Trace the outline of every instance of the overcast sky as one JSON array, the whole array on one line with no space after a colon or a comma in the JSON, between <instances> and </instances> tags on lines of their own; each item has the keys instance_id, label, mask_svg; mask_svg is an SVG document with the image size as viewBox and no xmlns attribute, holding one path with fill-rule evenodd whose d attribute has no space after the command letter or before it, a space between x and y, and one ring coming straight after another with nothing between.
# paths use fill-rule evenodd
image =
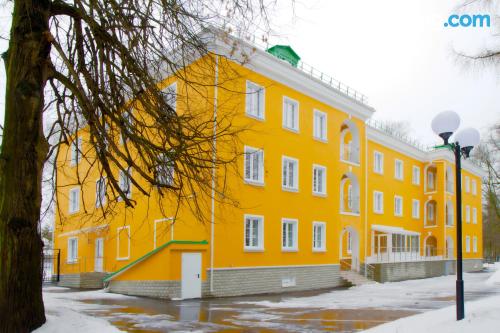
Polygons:
<instances>
[{"instance_id":1,"label":"overcast sky","mask_svg":"<svg viewBox=\"0 0 500 333\"><path fill-rule=\"evenodd\" d=\"M289 6L291 1L284 0L272 18L274 31L280 35L271 38L272 42L289 44L306 62L367 95L371 106L376 109L375 119L408 120L413 130L412 135L424 143L437 141L430 129L430 122L433 116L440 111L450 109L457 111L461 117L463 126L472 126L482 130L500 119L500 72L493 69L467 68L457 62L454 50L472 51L492 44L494 28L445 28L444 23L450 14L456 13L456 1L448 0L378 0L297 0L294 15ZM0 35L5 36L10 24L8 20L10 8L0 7ZM3 62L0 68L0 119L3 124L5 77ZM487 11L475 8L464 8L461 12L470 14ZM0 52L7 48L6 42L0 39ZM492 26L499 23L492 16ZM497 16L500 11L496 8Z\"/></svg>"}]
</instances>

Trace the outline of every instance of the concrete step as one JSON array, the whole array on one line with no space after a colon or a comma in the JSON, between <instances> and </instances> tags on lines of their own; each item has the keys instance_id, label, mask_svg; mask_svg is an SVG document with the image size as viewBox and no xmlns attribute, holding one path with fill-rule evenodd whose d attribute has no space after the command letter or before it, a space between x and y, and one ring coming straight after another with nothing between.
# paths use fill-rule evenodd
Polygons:
<instances>
[{"instance_id":1,"label":"concrete step","mask_svg":"<svg viewBox=\"0 0 500 333\"><path fill-rule=\"evenodd\" d=\"M353 285L361 285L366 284L375 283L375 281L371 280L360 274L356 272L352 271L340 271L340 276L345 280L349 282Z\"/></svg>"}]
</instances>

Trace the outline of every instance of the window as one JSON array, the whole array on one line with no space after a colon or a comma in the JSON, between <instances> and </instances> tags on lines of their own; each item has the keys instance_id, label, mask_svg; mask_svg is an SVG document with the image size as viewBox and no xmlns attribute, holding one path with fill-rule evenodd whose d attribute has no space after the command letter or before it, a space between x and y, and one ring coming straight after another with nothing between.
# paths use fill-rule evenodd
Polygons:
<instances>
[{"instance_id":1,"label":"window","mask_svg":"<svg viewBox=\"0 0 500 333\"><path fill-rule=\"evenodd\" d=\"M245 151L244 160L244 175L245 181L250 183L263 184L264 182L264 154L263 150L247 146L245 146L244 151Z\"/></svg>"},{"instance_id":2,"label":"window","mask_svg":"<svg viewBox=\"0 0 500 333\"><path fill-rule=\"evenodd\" d=\"M466 236L466 252L469 253L470 253L470 236Z\"/></svg>"},{"instance_id":3,"label":"window","mask_svg":"<svg viewBox=\"0 0 500 333\"><path fill-rule=\"evenodd\" d=\"M252 117L260 119L264 119L264 88L250 81L246 81L246 114Z\"/></svg>"},{"instance_id":4,"label":"window","mask_svg":"<svg viewBox=\"0 0 500 333\"><path fill-rule=\"evenodd\" d=\"M412 202L412 218L418 219L420 216L420 201L416 199L413 199Z\"/></svg>"},{"instance_id":5,"label":"window","mask_svg":"<svg viewBox=\"0 0 500 333\"><path fill-rule=\"evenodd\" d=\"M470 223L470 206L468 205L466 205L465 209L466 209L465 213L466 217L466 223Z\"/></svg>"},{"instance_id":6,"label":"window","mask_svg":"<svg viewBox=\"0 0 500 333\"><path fill-rule=\"evenodd\" d=\"M130 226L124 226L117 228L117 260L126 260L130 258Z\"/></svg>"},{"instance_id":7,"label":"window","mask_svg":"<svg viewBox=\"0 0 500 333\"><path fill-rule=\"evenodd\" d=\"M154 249L165 244L169 241L173 239L174 235L173 234L174 222L173 218L167 217L169 218L162 218L154 221L154 234L153 243Z\"/></svg>"},{"instance_id":8,"label":"window","mask_svg":"<svg viewBox=\"0 0 500 333\"><path fill-rule=\"evenodd\" d=\"M314 138L324 141L327 141L327 114L323 112L316 110L314 110L313 127L313 134Z\"/></svg>"},{"instance_id":9,"label":"window","mask_svg":"<svg viewBox=\"0 0 500 333\"><path fill-rule=\"evenodd\" d=\"M473 236L473 252L475 253L479 252L478 251L477 236Z\"/></svg>"},{"instance_id":10,"label":"window","mask_svg":"<svg viewBox=\"0 0 500 333\"><path fill-rule=\"evenodd\" d=\"M402 216L403 214L403 199L401 196L397 196L397 194L394 198L394 215L397 216Z\"/></svg>"},{"instance_id":11,"label":"window","mask_svg":"<svg viewBox=\"0 0 500 333\"><path fill-rule=\"evenodd\" d=\"M315 194L326 195L326 167L325 167L318 165L313 165L313 193Z\"/></svg>"},{"instance_id":12,"label":"window","mask_svg":"<svg viewBox=\"0 0 500 333\"><path fill-rule=\"evenodd\" d=\"M297 251L297 229L298 221L291 219L282 219L282 251Z\"/></svg>"},{"instance_id":13,"label":"window","mask_svg":"<svg viewBox=\"0 0 500 333\"><path fill-rule=\"evenodd\" d=\"M323 222L313 222L313 251L325 251L326 249L326 224Z\"/></svg>"},{"instance_id":14,"label":"window","mask_svg":"<svg viewBox=\"0 0 500 333\"><path fill-rule=\"evenodd\" d=\"M470 192L470 178L467 176L465 176L465 192L468 193Z\"/></svg>"},{"instance_id":15,"label":"window","mask_svg":"<svg viewBox=\"0 0 500 333\"><path fill-rule=\"evenodd\" d=\"M451 202L447 202L446 205L446 225L451 226L455 225L454 224L454 210L453 205Z\"/></svg>"},{"instance_id":16,"label":"window","mask_svg":"<svg viewBox=\"0 0 500 333\"><path fill-rule=\"evenodd\" d=\"M477 185L476 180L472 180L472 194L475 195L477 194Z\"/></svg>"},{"instance_id":17,"label":"window","mask_svg":"<svg viewBox=\"0 0 500 333\"><path fill-rule=\"evenodd\" d=\"M472 210L472 220L473 224L477 224L477 210L478 209L474 208Z\"/></svg>"},{"instance_id":18,"label":"window","mask_svg":"<svg viewBox=\"0 0 500 333\"><path fill-rule=\"evenodd\" d=\"M175 168L175 164L170 157L164 154L161 154L158 159L159 164L156 166L155 175L155 180L159 186L169 186L173 185L174 180Z\"/></svg>"},{"instance_id":19,"label":"window","mask_svg":"<svg viewBox=\"0 0 500 333\"><path fill-rule=\"evenodd\" d=\"M132 110L127 110L122 113L122 116L124 124L120 136L120 140L121 144L125 144L128 140L128 134L124 134L126 133L130 133L132 130L133 125L133 121Z\"/></svg>"},{"instance_id":20,"label":"window","mask_svg":"<svg viewBox=\"0 0 500 333\"><path fill-rule=\"evenodd\" d=\"M263 237L263 216L245 215L244 243L244 250L263 250L264 246Z\"/></svg>"},{"instance_id":21,"label":"window","mask_svg":"<svg viewBox=\"0 0 500 333\"><path fill-rule=\"evenodd\" d=\"M287 157L282 157L282 185L283 189L295 191L299 190L298 189L298 161L299 160Z\"/></svg>"},{"instance_id":22,"label":"window","mask_svg":"<svg viewBox=\"0 0 500 333\"><path fill-rule=\"evenodd\" d=\"M119 184L121 191L125 194L127 198L131 198L131 170L129 167L126 171L120 170L119 173ZM118 199L119 201L123 200L120 196Z\"/></svg>"},{"instance_id":23,"label":"window","mask_svg":"<svg viewBox=\"0 0 500 333\"><path fill-rule=\"evenodd\" d=\"M287 97L283 97L283 127L295 131L299 131L299 106L298 102Z\"/></svg>"},{"instance_id":24,"label":"window","mask_svg":"<svg viewBox=\"0 0 500 333\"><path fill-rule=\"evenodd\" d=\"M163 98L166 104L171 107L174 111L176 111L177 93L177 85L178 84L174 83L166 87L162 92Z\"/></svg>"},{"instance_id":25,"label":"window","mask_svg":"<svg viewBox=\"0 0 500 333\"><path fill-rule=\"evenodd\" d=\"M76 263L78 260L78 238L74 237L76 238L69 238L68 241L67 263Z\"/></svg>"},{"instance_id":26,"label":"window","mask_svg":"<svg viewBox=\"0 0 500 333\"><path fill-rule=\"evenodd\" d=\"M396 159L395 162L395 173L394 177L399 180L403 180L403 161Z\"/></svg>"},{"instance_id":27,"label":"window","mask_svg":"<svg viewBox=\"0 0 500 333\"><path fill-rule=\"evenodd\" d=\"M432 221L434 221L435 212L434 209L435 207L433 203L428 203L427 206L427 220Z\"/></svg>"},{"instance_id":28,"label":"window","mask_svg":"<svg viewBox=\"0 0 500 333\"><path fill-rule=\"evenodd\" d=\"M352 235L350 231L347 231L347 253L351 254L352 252Z\"/></svg>"},{"instance_id":29,"label":"window","mask_svg":"<svg viewBox=\"0 0 500 333\"><path fill-rule=\"evenodd\" d=\"M71 147L71 159L70 166L75 166L81 161L82 149L82 142L81 138L77 137L76 137L74 141L72 142Z\"/></svg>"},{"instance_id":30,"label":"window","mask_svg":"<svg viewBox=\"0 0 500 333\"><path fill-rule=\"evenodd\" d=\"M101 177L100 179L96 181L96 199L95 203L96 207L98 207L103 206L106 202L106 181L105 177Z\"/></svg>"},{"instance_id":31,"label":"window","mask_svg":"<svg viewBox=\"0 0 500 333\"><path fill-rule=\"evenodd\" d=\"M415 185L420 185L420 167L417 166L413 166L412 171L412 183Z\"/></svg>"},{"instance_id":32,"label":"window","mask_svg":"<svg viewBox=\"0 0 500 333\"><path fill-rule=\"evenodd\" d=\"M381 153L377 151L375 151L374 154L374 172L379 174L383 174L383 165L384 155Z\"/></svg>"},{"instance_id":33,"label":"window","mask_svg":"<svg viewBox=\"0 0 500 333\"><path fill-rule=\"evenodd\" d=\"M352 210L353 206L353 197L352 186L350 183L347 188L347 206L349 210Z\"/></svg>"},{"instance_id":34,"label":"window","mask_svg":"<svg viewBox=\"0 0 500 333\"><path fill-rule=\"evenodd\" d=\"M375 213L383 214L383 192L375 191L374 192L374 200L373 209Z\"/></svg>"},{"instance_id":35,"label":"window","mask_svg":"<svg viewBox=\"0 0 500 333\"><path fill-rule=\"evenodd\" d=\"M426 190L433 190L435 189L434 182L434 173L432 171L428 171L427 176L427 185L428 189Z\"/></svg>"},{"instance_id":36,"label":"window","mask_svg":"<svg viewBox=\"0 0 500 333\"><path fill-rule=\"evenodd\" d=\"M70 214L75 213L79 211L80 191L80 189L78 188L74 188L69 191L69 212Z\"/></svg>"}]
</instances>

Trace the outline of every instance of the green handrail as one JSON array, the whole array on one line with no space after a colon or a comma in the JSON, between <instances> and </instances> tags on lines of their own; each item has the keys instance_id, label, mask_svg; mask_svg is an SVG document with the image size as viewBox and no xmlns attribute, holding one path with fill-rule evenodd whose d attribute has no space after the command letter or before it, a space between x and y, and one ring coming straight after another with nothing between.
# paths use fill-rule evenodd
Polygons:
<instances>
[{"instance_id":1,"label":"green handrail","mask_svg":"<svg viewBox=\"0 0 500 333\"><path fill-rule=\"evenodd\" d=\"M205 240L201 241L178 240L171 240L164 244L149 252L118 270L114 272L107 275L103 280L104 282L108 282L114 277L122 273L136 264L144 260L153 255L172 244L179 244L202 245L206 245L209 243Z\"/></svg>"}]
</instances>

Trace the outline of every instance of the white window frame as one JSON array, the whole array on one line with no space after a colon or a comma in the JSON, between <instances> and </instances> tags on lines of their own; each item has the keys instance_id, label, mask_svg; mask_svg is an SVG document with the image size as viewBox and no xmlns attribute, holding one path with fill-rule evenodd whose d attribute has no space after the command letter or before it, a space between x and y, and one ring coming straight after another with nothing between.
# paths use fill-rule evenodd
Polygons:
<instances>
[{"instance_id":1,"label":"white window frame","mask_svg":"<svg viewBox=\"0 0 500 333\"><path fill-rule=\"evenodd\" d=\"M384 172L384 154L378 151L374 151L374 159L373 172L382 175ZM377 162L377 156L379 157L380 165Z\"/></svg>"},{"instance_id":2,"label":"white window frame","mask_svg":"<svg viewBox=\"0 0 500 333\"><path fill-rule=\"evenodd\" d=\"M293 99L286 96L283 96L282 109L282 124L283 128L294 132L299 132L300 115L299 106L299 102ZM288 121L290 115L288 113L290 110L287 109L287 105L291 105L295 107L292 110L295 114L292 120L292 122L291 126L289 126Z\"/></svg>"},{"instance_id":3,"label":"white window frame","mask_svg":"<svg viewBox=\"0 0 500 333\"><path fill-rule=\"evenodd\" d=\"M326 188L327 180L327 168L324 166L316 164L313 164L312 173L312 187L313 193L314 195L325 196L327 195L327 186ZM317 183L317 175L318 171L322 173L322 179L321 184ZM318 191L318 185L321 185L322 191Z\"/></svg>"},{"instance_id":4,"label":"white window frame","mask_svg":"<svg viewBox=\"0 0 500 333\"><path fill-rule=\"evenodd\" d=\"M130 167L124 172L123 170L119 170L119 184L120 188L126 195L129 200L132 196L132 190L131 173L132 171ZM122 197L120 196L119 195L118 200L119 201L123 201ZM126 182L128 186L128 188L125 188Z\"/></svg>"},{"instance_id":5,"label":"white window frame","mask_svg":"<svg viewBox=\"0 0 500 333\"><path fill-rule=\"evenodd\" d=\"M477 236L473 236L473 253L477 253L478 251L478 241Z\"/></svg>"},{"instance_id":6,"label":"white window frame","mask_svg":"<svg viewBox=\"0 0 500 333\"><path fill-rule=\"evenodd\" d=\"M394 198L394 216L401 217L403 216L403 197L398 195L395 195ZM399 213L397 210L397 206L398 208L397 201L400 201L400 207L401 209Z\"/></svg>"},{"instance_id":7,"label":"white window frame","mask_svg":"<svg viewBox=\"0 0 500 333\"><path fill-rule=\"evenodd\" d=\"M129 110L127 110L123 111L122 115L122 119L124 119L125 127L127 127L130 132L133 125L133 110L131 109ZM128 138L124 137L123 134L123 129L120 134L120 142L123 146L128 140Z\"/></svg>"},{"instance_id":8,"label":"white window frame","mask_svg":"<svg viewBox=\"0 0 500 333\"><path fill-rule=\"evenodd\" d=\"M404 178L404 163L403 161L399 159L395 159L394 166L394 178L398 180L403 180ZM398 175L398 170L400 170L400 175ZM398 168L398 164L400 164L400 169Z\"/></svg>"},{"instance_id":9,"label":"white window frame","mask_svg":"<svg viewBox=\"0 0 500 333\"><path fill-rule=\"evenodd\" d=\"M249 146L244 146L244 168L243 172L244 178L245 183L249 184L258 185L264 185L264 151L261 149ZM257 179L254 179L253 174L254 169L253 169L255 161L254 158L254 154L257 154L258 158L257 175ZM247 170L249 174L249 177L247 177ZM247 169L249 165L250 169L248 171Z\"/></svg>"},{"instance_id":10,"label":"white window frame","mask_svg":"<svg viewBox=\"0 0 500 333\"><path fill-rule=\"evenodd\" d=\"M95 202L95 206L97 207L101 207L105 205L107 200L106 194L107 190L106 181L106 177L101 177L96 181ZM103 191L101 194L101 186L101 182L103 185Z\"/></svg>"},{"instance_id":11,"label":"white window frame","mask_svg":"<svg viewBox=\"0 0 500 333\"><path fill-rule=\"evenodd\" d=\"M436 184L435 173L431 171L427 171L427 172L426 191L429 192L429 191L433 192L436 191Z\"/></svg>"},{"instance_id":12,"label":"white window frame","mask_svg":"<svg viewBox=\"0 0 500 333\"><path fill-rule=\"evenodd\" d=\"M173 100L165 100L165 101L169 106L173 108L176 113L177 111L177 95L178 97L177 88L177 82L174 82L169 85L161 91L167 94L163 98L167 97Z\"/></svg>"},{"instance_id":13,"label":"white window frame","mask_svg":"<svg viewBox=\"0 0 500 333\"><path fill-rule=\"evenodd\" d=\"M420 217L420 200L416 199L412 199L412 218L417 219L421 218Z\"/></svg>"},{"instance_id":14,"label":"white window frame","mask_svg":"<svg viewBox=\"0 0 500 333\"><path fill-rule=\"evenodd\" d=\"M299 160L291 157L286 156L282 155L282 160L281 179L282 189L286 191L298 192L299 188ZM291 162L295 165L294 170L295 171L293 175L293 186L290 186L290 184L288 184L289 177L288 164L287 167L287 171L285 176L285 163L288 163L286 162Z\"/></svg>"},{"instance_id":15,"label":"white window frame","mask_svg":"<svg viewBox=\"0 0 500 333\"><path fill-rule=\"evenodd\" d=\"M472 195L477 195L477 183L475 179L472 179Z\"/></svg>"},{"instance_id":16,"label":"white window frame","mask_svg":"<svg viewBox=\"0 0 500 333\"><path fill-rule=\"evenodd\" d=\"M175 177L175 162L168 157L164 154L160 154L158 158L160 163L156 167L156 172L155 179L159 185L169 186L173 185Z\"/></svg>"},{"instance_id":17,"label":"white window frame","mask_svg":"<svg viewBox=\"0 0 500 333\"><path fill-rule=\"evenodd\" d=\"M415 185L420 185L420 174L421 170L419 166L413 166L412 169L412 184Z\"/></svg>"},{"instance_id":18,"label":"white window frame","mask_svg":"<svg viewBox=\"0 0 500 333\"><path fill-rule=\"evenodd\" d=\"M470 240L470 236L467 235L465 238L466 248L466 252L469 253L470 253L471 247Z\"/></svg>"},{"instance_id":19,"label":"white window frame","mask_svg":"<svg viewBox=\"0 0 500 333\"><path fill-rule=\"evenodd\" d=\"M117 228L117 253L116 260L129 260L130 258L131 241L130 226L128 225L126 226L122 226ZM128 245L127 254L129 254L125 257L120 257L120 231L123 229L127 229L128 241Z\"/></svg>"},{"instance_id":20,"label":"white window frame","mask_svg":"<svg viewBox=\"0 0 500 333\"><path fill-rule=\"evenodd\" d=\"M70 166L73 167L80 163L82 156L82 140L78 135L73 141L71 144L71 155Z\"/></svg>"},{"instance_id":21,"label":"white window frame","mask_svg":"<svg viewBox=\"0 0 500 333\"><path fill-rule=\"evenodd\" d=\"M473 224L477 224L477 208L473 207L472 210L472 222Z\"/></svg>"},{"instance_id":22,"label":"white window frame","mask_svg":"<svg viewBox=\"0 0 500 333\"><path fill-rule=\"evenodd\" d=\"M383 214L384 212L384 193L381 191L373 191L373 212L377 214ZM377 196L380 195L380 209L377 208Z\"/></svg>"},{"instance_id":23,"label":"white window frame","mask_svg":"<svg viewBox=\"0 0 500 333\"><path fill-rule=\"evenodd\" d=\"M470 192L470 180L469 176L465 176L465 192L468 193Z\"/></svg>"},{"instance_id":24,"label":"white window frame","mask_svg":"<svg viewBox=\"0 0 500 333\"><path fill-rule=\"evenodd\" d=\"M154 230L153 249L156 249L159 245L157 244L158 232L158 224L163 223L170 223L170 237L172 241L174 238L174 218L172 217L168 217L166 218L162 218L154 221ZM163 245L162 243L160 246Z\"/></svg>"},{"instance_id":25,"label":"white window frame","mask_svg":"<svg viewBox=\"0 0 500 333\"><path fill-rule=\"evenodd\" d=\"M68 237L67 248L67 263L77 263L78 261L78 237L70 237L69 239ZM75 249L76 249L76 253L73 253L73 251L71 245L70 245L74 240L76 244ZM71 248L71 252L70 250Z\"/></svg>"},{"instance_id":26,"label":"white window frame","mask_svg":"<svg viewBox=\"0 0 500 333\"><path fill-rule=\"evenodd\" d=\"M313 252L326 252L326 223L324 222L317 221L313 221L312 227L313 227L312 233L313 237L312 242L312 248ZM316 240L317 235L316 233L318 228L322 230L321 231L320 246L317 246L317 238Z\"/></svg>"},{"instance_id":27,"label":"white window frame","mask_svg":"<svg viewBox=\"0 0 500 333\"><path fill-rule=\"evenodd\" d=\"M298 219L282 218L281 229L281 242L282 252L297 252L298 250ZM282 241L286 240L285 242L287 245L289 239L287 234L285 239L284 240L283 228L285 224L291 224L293 227L293 233L292 238L293 236L292 242L293 242L292 246L284 245Z\"/></svg>"},{"instance_id":28,"label":"white window frame","mask_svg":"<svg viewBox=\"0 0 500 333\"><path fill-rule=\"evenodd\" d=\"M434 222L433 225L436 224L437 224L436 217L436 205L431 204L431 202L427 202L426 205L426 221L430 221ZM428 209L431 208L433 209Z\"/></svg>"},{"instance_id":29,"label":"white window frame","mask_svg":"<svg viewBox=\"0 0 500 333\"><path fill-rule=\"evenodd\" d=\"M258 215L249 214L245 214L244 217L244 222L243 226L244 230L243 235L244 235L243 240L244 250L247 251L264 251L264 216ZM247 236L247 221L249 221L249 219L254 219L258 220L257 241L258 244L256 246L252 245L248 245L246 244Z\"/></svg>"},{"instance_id":30,"label":"white window frame","mask_svg":"<svg viewBox=\"0 0 500 333\"><path fill-rule=\"evenodd\" d=\"M316 109L314 109L313 114L313 137L318 140L323 142L327 142L328 140L328 130L327 132L328 124L328 120L327 113L321 111ZM321 123L321 119L323 120Z\"/></svg>"},{"instance_id":31,"label":"white window frame","mask_svg":"<svg viewBox=\"0 0 500 333\"><path fill-rule=\"evenodd\" d=\"M466 204L465 209L466 223L470 223L471 221L470 214L471 216L470 211L470 207L471 206L467 205Z\"/></svg>"},{"instance_id":32,"label":"white window frame","mask_svg":"<svg viewBox=\"0 0 500 333\"><path fill-rule=\"evenodd\" d=\"M80 189L79 187L75 187L71 189L70 188L68 201L69 205L68 210L69 214L73 214L79 212L80 204ZM73 202L72 197L73 193L77 193L76 196L76 202ZM72 205L75 204L75 206Z\"/></svg>"},{"instance_id":33,"label":"white window frame","mask_svg":"<svg viewBox=\"0 0 500 333\"><path fill-rule=\"evenodd\" d=\"M265 90L262 86L257 84L254 82L247 80L246 83L246 89L245 110L245 114L250 117L256 119L261 120L265 120ZM252 98L256 98L254 97L257 96L257 108L255 109ZM252 92L250 92L250 87L255 90Z\"/></svg>"}]
</instances>

